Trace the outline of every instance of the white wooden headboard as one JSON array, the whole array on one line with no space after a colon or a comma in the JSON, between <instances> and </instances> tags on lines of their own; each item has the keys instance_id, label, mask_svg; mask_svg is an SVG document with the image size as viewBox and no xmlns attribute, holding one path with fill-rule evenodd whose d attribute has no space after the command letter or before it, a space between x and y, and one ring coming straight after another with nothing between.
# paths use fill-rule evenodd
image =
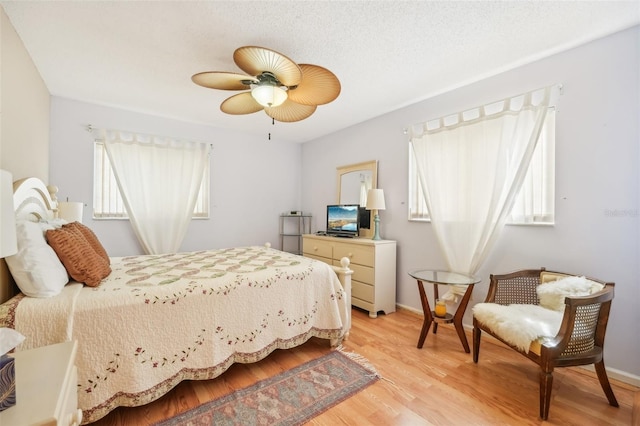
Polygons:
<instances>
[{"instance_id":1,"label":"white wooden headboard","mask_svg":"<svg viewBox=\"0 0 640 426\"><path fill-rule=\"evenodd\" d=\"M58 208L56 195L58 188L54 186L47 186L38 178L31 177L19 180L13 183L13 189L14 195L13 199L16 216L16 220L27 220L34 221L47 220L55 218ZM6 263L2 259L2 272L0 275L0 304L14 296L18 291L17 287L7 268Z\"/></svg>"},{"instance_id":2,"label":"white wooden headboard","mask_svg":"<svg viewBox=\"0 0 640 426\"><path fill-rule=\"evenodd\" d=\"M54 186L47 186L37 178L31 177L16 181L13 185L14 197L14 207L16 214L16 220L29 220L34 221L54 219L58 207L56 195L58 188Z\"/></svg>"}]
</instances>

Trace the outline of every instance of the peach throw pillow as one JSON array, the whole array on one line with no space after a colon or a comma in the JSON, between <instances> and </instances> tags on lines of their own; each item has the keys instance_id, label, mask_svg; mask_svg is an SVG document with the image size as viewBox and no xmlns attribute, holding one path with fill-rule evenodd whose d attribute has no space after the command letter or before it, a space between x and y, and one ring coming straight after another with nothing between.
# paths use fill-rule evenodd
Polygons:
<instances>
[{"instance_id":1,"label":"peach throw pillow","mask_svg":"<svg viewBox=\"0 0 640 426\"><path fill-rule=\"evenodd\" d=\"M110 259L106 251L102 245L93 231L88 227L76 221L68 224L69 226L74 228L80 231L90 245L96 252L99 256L103 258L110 265Z\"/></svg>"},{"instance_id":2,"label":"peach throw pillow","mask_svg":"<svg viewBox=\"0 0 640 426\"><path fill-rule=\"evenodd\" d=\"M49 244L54 250L69 274L74 280L84 283L89 286L94 287L99 285L102 279L109 275L111 272L109 261L99 254L77 226L71 224L67 224L58 229L50 230L46 231L46 237Z\"/></svg>"}]
</instances>

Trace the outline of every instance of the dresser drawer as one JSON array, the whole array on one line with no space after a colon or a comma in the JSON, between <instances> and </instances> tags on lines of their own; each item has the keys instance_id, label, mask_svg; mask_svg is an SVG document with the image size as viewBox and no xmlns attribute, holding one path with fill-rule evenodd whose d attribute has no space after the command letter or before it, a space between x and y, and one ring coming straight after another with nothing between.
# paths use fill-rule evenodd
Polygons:
<instances>
[{"instance_id":1,"label":"dresser drawer","mask_svg":"<svg viewBox=\"0 0 640 426\"><path fill-rule=\"evenodd\" d=\"M374 268L368 266L364 266L354 263L350 263L349 268L353 270L352 281L357 281L368 284L373 286L375 283L375 272ZM335 260L333 262L333 266L340 266L340 262Z\"/></svg>"},{"instance_id":2,"label":"dresser drawer","mask_svg":"<svg viewBox=\"0 0 640 426\"><path fill-rule=\"evenodd\" d=\"M333 248L331 243L312 239L307 239L303 238L303 254L313 256L318 256L330 259L333 257Z\"/></svg>"},{"instance_id":3,"label":"dresser drawer","mask_svg":"<svg viewBox=\"0 0 640 426\"><path fill-rule=\"evenodd\" d=\"M336 261L332 261L332 259L320 256L318 256L305 252L303 254L305 257L321 261L330 265L335 265L340 266L340 264L335 262Z\"/></svg>"},{"instance_id":4,"label":"dresser drawer","mask_svg":"<svg viewBox=\"0 0 640 426\"><path fill-rule=\"evenodd\" d=\"M343 243L335 243L334 249L333 258L338 260L344 257L350 258L349 259L352 264L363 265L373 267L374 265L374 248L370 246L364 246L356 244L352 244L348 245Z\"/></svg>"},{"instance_id":5,"label":"dresser drawer","mask_svg":"<svg viewBox=\"0 0 640 426\"><path fill-rule=\"evenodd\" d=\"M352 297L357 298L369 303L374 303L374 286L356 281L352 281Z\"/></svg>"}]
</instances>

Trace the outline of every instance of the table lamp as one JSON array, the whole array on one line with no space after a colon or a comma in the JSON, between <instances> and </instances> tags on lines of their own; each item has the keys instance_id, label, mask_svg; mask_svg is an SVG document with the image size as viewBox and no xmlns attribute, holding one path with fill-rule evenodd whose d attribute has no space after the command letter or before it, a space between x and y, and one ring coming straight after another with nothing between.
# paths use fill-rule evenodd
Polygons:
<instances>
[{"instance_id":1,"label":"table lamp","mask_svg":"<svg viewBox=\"0 0 640 426\"><path fill-rule=\"evenodd\" d=\"M76 222L82 223L83 215L83 202L58 202L58 212L59 218L63 219L70 223L78 221Z\"/></svg>"},{"instance_id":2,"label":"table lamp","mask_svg":"<svg viewBox=\"0 0 640 426\"><path fill-rule=\"evenodd\" d=\"M374 215L375 231L374 235L372 239L375 240L381 240L379 233L379 226L380 218L379 220L378 210L385 210L386 207L385 204L384 194L382 189L369 189L367 194L367 198L366 209L375 211Z\"/></svg>"}]
</instances>

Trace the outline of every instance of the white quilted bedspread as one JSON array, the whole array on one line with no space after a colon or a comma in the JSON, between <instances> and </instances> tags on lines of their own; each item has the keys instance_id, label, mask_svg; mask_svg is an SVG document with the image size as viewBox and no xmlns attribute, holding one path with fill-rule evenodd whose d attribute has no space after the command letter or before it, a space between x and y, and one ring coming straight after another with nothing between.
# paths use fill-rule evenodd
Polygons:
<instances>
[{"instance_id":1,"label":"white quilted bedspread","mask_svg":"<svg viewBox=\"0 0 640 426\"><path fill-rule=\"evenodd\" d=\"M11 309L14 328L27 337L19 350L75 339L78 343L77 365L79 376L79 408L83 410L85 422L95 421L119 405L140 405L158 398L184 379L206 379L218 376L235 362L248 363L260 360L277 348L290 348L303 343L313 336L330 339L341 338L349 305L339 280L331 268L322 262L263 247L238 248L173 254L112 258L112 274L94 289L73 283L66 286L62 294L50 299L38 299L19 296L6 303L16 303Z\"/></svg>"}]
</instances>

